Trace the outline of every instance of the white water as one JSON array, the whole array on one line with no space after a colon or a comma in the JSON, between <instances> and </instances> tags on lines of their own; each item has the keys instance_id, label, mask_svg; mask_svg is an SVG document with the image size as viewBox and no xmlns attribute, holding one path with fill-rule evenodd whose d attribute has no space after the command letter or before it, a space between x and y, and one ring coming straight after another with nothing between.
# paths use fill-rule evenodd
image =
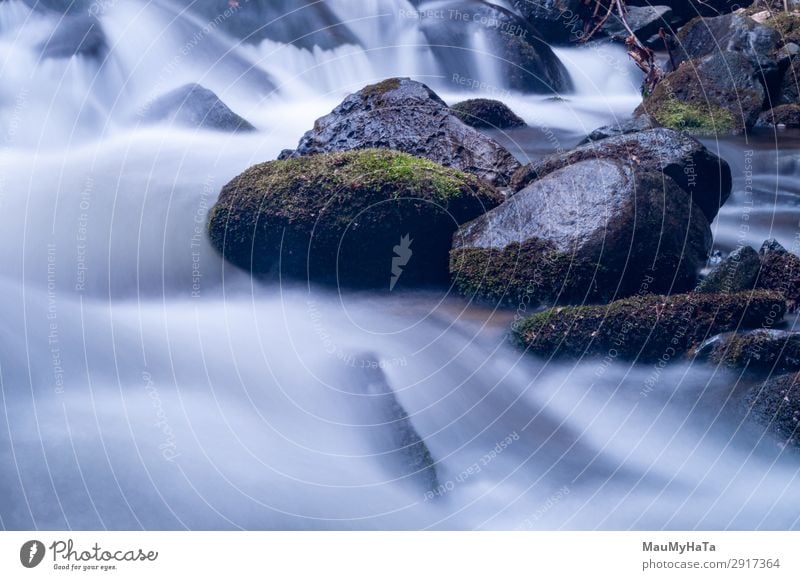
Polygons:
<instances>
[{"instance_id":1,"label":"white water","mask_svg":"<svg viewBox=\"0 0 800 580\"><path fill-rule=\"evenodd\" d=\"M311 52L268 41L252 48L212 32L171 66L197 30L196 22L159 3L108 2L101 18L112 49L104 64L81 58L39 61L35 46L52 31L57 19L29 12L19 0L0 3L0 242L0 396L0 526L7 528L301 528L785 528L798 526L797 464L741 422L734 405L722 412L736 377L719 370L677 365L658 373L651 393L654 368L592 361L570 366L521 356L502 341L510 314L480 310L455 298L406 293L388 297L256 284L246 274L224 267L203 236L204 217L222 185L248 166L275 157L352 90L389 76L406 75L431 83L449 103L464 97L444 79L411 20L377 16L407 5L394 1L331 2L340 17L347 19L363 46ZM502 98L534 126L556 128L567 140L630 112L637 102L636 77L619 48L559 49L577 89L562 101L502 92ZM150 98L186 82L201 82L261 130L242 136L138 124L135 112ZM386 421L372 390L379 374L367 367L379 360L386 379L432 453L443 490L433 496L392 454L394 423Z\"/></svg>"}]
</instances>

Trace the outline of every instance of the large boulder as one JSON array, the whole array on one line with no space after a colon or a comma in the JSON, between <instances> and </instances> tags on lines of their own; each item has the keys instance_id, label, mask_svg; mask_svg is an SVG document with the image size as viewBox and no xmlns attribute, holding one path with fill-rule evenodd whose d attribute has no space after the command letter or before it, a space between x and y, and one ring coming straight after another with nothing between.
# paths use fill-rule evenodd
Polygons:
<instances>
[{"instance_id":1,"label":"large boulder","mask_svg":"<svg viewBox=\"0 0 800 580\"><path fill-rule=\"evenodd\" d=\"M763 383L752 388L745 397L746 409L748 418L763 427L783 445L795 448L800 445L800 388L800 372L768 379Z\"/></svg>"},{"instance_id":2,"label":"large boulder","mask_svg":"<svg viewBox=\"0 0 800 580\"><path fill-rule=\"evenodd\" d=\"M763 79L763 71L741 52L716 52L701 58L681 63L675 71L669 74L657 84L653 91L636 110L637 114L648 113L662 126L696 133L711 134L740 133L754 126L764 106L767 96Z\"/></svg>"},{"instance_id":3,"label":"large boulder","mask_svg":"<svg viewBox=\"0 0 800 580\"><path fill-rule=\"evenodd\" d=\"M693 200L711 223L730 194L732 187L731 167L726 162L712 153L696 139L672 129L656 128L648 130L632 132L591 142L569 151L551 155L518 170L512 178L512 189L521 188L534 179L539 179L557 170L580 161L591 159L609 159L631 163L641 171L660 172L671 178L685 191L691 195Z\"/></svg>"},{"instance_id":4,"label":"large boulder","mask_svg":"<svg viewBox=\"0 0 800 580\"><path fill-rule=\"evenodd\" d=\"M564 43L579 40L583 32L583 19L587 14L589 8L585 7L580 0L509 0L512 7L541 32L543 38L549 42L557 42Z\"/></svg>"},{"instance_id":5,"label":"large boulder","mask_svg":"<svg viewBox=\"0 0 800 580\"><path fill-rule=\"evenodd\" d=\"M454 104L451 109L456 116L467 125L481 129L503 129L523 127L527 124L505 104L496 100L479 98L471 99Z\"/></svg>"},{"instance_id":6,"label":"large boulder","mask_svg":"<svg viewBox=\"0 0 800 580\"><path fill-rule=\"evenodd\" d=\"M440 166L428 160L389 150L363 150L311 156L264 163L250 168L226 185L210 214L209 238L226 260L253 273L336 284L348 287L397 288L448 281L447 262L453 233L459 225L496 206L501 198L492 187L474 176Z\"/></svg>"},{"instance_id":7,"label":"large boulder","mask_svg":"<svg viewBox=\"0 0 800 580\"><path fill-rule=\"evenodd\" d=\"M371 148L391 149L430 159L442 165L474 174L495 185L505 186L519 165L513 155L491 138L466 125L455 116L443 100L424 84L408 79L390 79L368 86L349 96L328 115L317 120L313 128L302 137L296 150L282 152L281 159L329 152Z\"/></svg>"},{"instance_id":8,"label":"large boulder","mask_svg":"<svg viewBox=\"0 0 800 580\"><path fill-rule=\"evenodd\" d=\"M566 69L540 34L532 25L509 11L482 0L459 0L437 5L449 15L446 22L435 12L421 10L420 27L430 47L447 76L456 79L479 79L491 82L486 76L484 61L489 58L497 72L497 87L527 92L542 93L558 93L569 92L572 88L572 82Z\"/></svg>"},{"instance_id":9,"label":"large boulder","mask_svg":"<svg viewBox=\"0 0 800 580\"><path fill-rule=\"evenodd\" d=\"M699 270L705 263L711 243L709 223L703 213L671 178L610 159L590 159L568 165L537 180L495 209L460 228L454 237L450 268L454 284L463 293L477 298L510 304L550 302L571 303L587 301L605 301L612 297L629 295L646 286L650 292L680 291L693 287Z\"/></svg>"},{"instance_id":10,"label":"large boulder","mask_svg":"<svg viewBox=\"0 0 800 580\"><path fill-rule=\"evenodd\" d=\"M628 6L624 24L616 13L612 14L603 26L603 32L611 37L623 40L629 36L628 27L633 31L638 39L645 41L657 35L660 29L671 30L676 21L672 8L668 6L658 5L649 5L645 6ZM657 48L663 49L663 45Z\"/></svg>"},{"instance_id":11,"label":"large boulder","mask_svg":"<svg viewBox=\"0 0 800 580\"><path fill-rule=\"evenodd\" d=\"M696 357L717 364L722 364L734 368L773 373L800 372L800 333L775 329L763 328L746 332L732 332L715 336L702 343L696 350Z\"/></svg>"},{"instance_id":12,"label":"large boulder","mask_svg":"<svg viewBox=\"0 0 800 580\"><path fill-rule=\"evenodd\" d=\"M785 303L778 294L766 291L754 291L735 294L688 294L667 296L639 295L606 305L555 308L529 317L514 325L512 335L516 342L532 353L548 357L579 358L585 356L609 356L645 362L676 360L712 335L741 328L758 328L774 317L782 317L785 312Z\"/></svg>"},{"instance_id":13,"label":"large boulder","mask_svg":"<svg viewBox=\"0 0 800 580\"><path fill-rule=\"evenodd\" d=\"M235 113L213 92L200 85L191 83L177 88L155 99L140 110L140 117L147 122L161 122L166 121L173 124L193 128L201 128L232 132L239 131L253 131L254 127L244 119Z\"/></svg>"},{"instance_id":14,"label":"large boulder","mask_svg":"<svg viewBox=\"0 0 800 580\"><path fill-rule=\"evenodd\" d=\"M708 18L696 18L680 29L678 36L677 51L673 56L680 62L702 58L720 52L732 52L739 53L748 58L757 67L764 71L773 71L777 65L775 55L781 41L781 36L774 28L758 23L742 13L732 13L726 15Z\"/></svg>"}]
</instances>

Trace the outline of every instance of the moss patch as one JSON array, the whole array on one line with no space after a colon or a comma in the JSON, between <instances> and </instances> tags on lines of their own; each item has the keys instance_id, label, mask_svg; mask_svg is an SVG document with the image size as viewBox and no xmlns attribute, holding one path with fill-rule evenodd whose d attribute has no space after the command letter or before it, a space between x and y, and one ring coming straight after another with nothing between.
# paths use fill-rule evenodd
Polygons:
<instances>
[{"instance_id":1,"label":"moss patch","mask_svg":"<svg viewBox=\"0 0 800 580\"><path fill-rule=\"evenodd\" d=\"M502 199L493 188L476 177L437 164L431 161L395 151L369 149L302 157L264 163L250 168L226 185L210 214L208 227L211 243L232 263L257 273L276 272L279 261L284 275L322 281L335 281L350 286L378 286L388 284L396 245L408 234L415 260L404 265L403 281L423 283L446 280L448 255L452 234L459 224L474 218L498 204Z\"/></svg>"},{"instance_id":2,"label":"moss patch","mask_svg":"<svg viewBox=\"0 0 800 580\"><path fill-rule=\"evenodd\" d=\"M660 125L678 130L683 130L691 133L702 134L728 133L734 130L734 119L730 112L713 104L697 105L675 100L666 100L654 109L651 102L649 110L651 114Z\"/></svg>"},{"instance_id":3,"label":"moss patch","mask_svg":"<svg viewBox=\"0 0 800 580\"><path fill-rule=\"evenodd\" d=\"M512 328L512 336L515 342L534 354L577 358L583 356L610 356L646 362L661 360L673 360L711 336L739 328L756 328L780 320L785 314L787 304L779 294L767 291L755 291L735 294L685 294L666 297L653 295L639 296L613 302L606 306L583 306L552 309L525 319Z\"/></svg>"},{"instance_id":4,"label":"moss patch","mask_svg":"<svg viewBox=\"0 0 800 580\"><path fill-rule=\"evenodd\" d=\"M708 349L700 348L701 355L706 356L711 362L741 369L746 369L772 373L776 372L780 373L800 371L800 333L768 329L760 329L753 331L715 337L707 342Z\"/></svg>"}]
</instances>

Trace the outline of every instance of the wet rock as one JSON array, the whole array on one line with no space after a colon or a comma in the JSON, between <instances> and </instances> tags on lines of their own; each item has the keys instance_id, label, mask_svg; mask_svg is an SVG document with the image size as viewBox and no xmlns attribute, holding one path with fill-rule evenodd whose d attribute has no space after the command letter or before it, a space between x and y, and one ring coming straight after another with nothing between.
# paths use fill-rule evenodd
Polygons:
<instances>
[{"instance_id":1,"label":"wet rock","mask_svg":"<svg viewBox=\"0 0 800 580\"><path fill-rule=\"evenodd\" d=\"M250 0L237 2L235 6L216 0L194 0L187 8L201 15L207 21L215 23L215 27L232 37L247 43L256 44L269 40L289 44L308 49L316 47L327 50L346 44L359 44L355 35L335 14L325 3L311 0Z\"/></svg>"},{"instance_id":2,"label":"wet rock","mask_svg":"<svg viewBox=\"0 0 800 580\"><path fill-rule=\"evenodd\" d=\"M668 296L649 295L632 297L603 306L564 307L552 309L525 319L512 329L512 337L520 345L533 354L573 358L588 356L609 356L644 362L676 360L711 336L739 328L758 328L774 317L781 318L785 312L786 306L781 296L764 290L733 294L684 294Z\"/></svg>"},{"instance_id":3,"label":"wet rock","mask_svg":"<svg viewBox=\"0 0 800 580\"><path fill-rule=\"evenodd\" d=\"M764 71L776 69L775 54L781 43L781 36L774 28L758 23L742 13L733 13L721 16L705 18L695 18L680 30L678 36L678 51L674 56L679 62L699 59L710 55L728 52L741 54L750 60L752 64Z\"/></svg>"},{"instance_id":4,"label":"wet rock","mask_svg":"<svg viewBox=\"0 0 800 580\"><path fill-rule=\"evenodd\" d=\"M786 104L780 105L761 114L756 125L764 127L800 128L800 104Z\"/></svg>"},{"instance_id":5,"label":"wet rock","mask_svg":"<svg viewBox=\"0 0 800 580\"><path fill-rule=\"evenodd\" d=\"M476 217L499 203L501 198L492 187L473 176L403 153L385 150L361 150L268 162L250 168L226 185L210 214L209 233L211 242L229 262L260 275L335 284L344 287L399 288L448 282L447 265L452 236L458 225Z\"/></svg>"},{"instance_id":6,"label":"wet rock","mask_svg":"<svg viewBox=\"0 0 800 580\"><path fill-rule=\"evenodd\" d=\"M695 60L683 62L675 71L667 75L636 110L636 114L648 113L662 126L700 134L723 134L740 133L754 126L762 110L766 98L762 70L741 52L717 52Z\"/></svg>"},{"instance_id":7,"label":"wet rock","mask_svg":"<svg viewBox=\"0 0 800 580\"><path fill-rule=\"evenodd\" d=\"M758 287L779 292L788 303L791 310L795 309L800 296L800 257L781 248L777 248L765 252L762 247L761 270L758 281Z\"/></svg>"},{"instance_id":8,"label":"wet rock","mask_svg":"<svg viewBox=\"0 0 800 580\"><path fill-rule=\"evenodd\" d=\"M329 152L371 148L391 149L430 159L442 165L474 174L495 185L505 186L519 164L511 154L495 141L461 122L438 95L425 85L408 79L390 79L369 86L349 96L328 115L316 121L313 128L302 137L296 150L282 152L281 158L295 157Z\"/></svg>"},{"instance_id":9,"label":"wet rock","mask_svg":"<svg viewBox=\"0 0 800 580\"><path fill-rule=\"evenodd\" d=\"M677 21L670 6L649 6L628 6L626 16L626 22L639 39L647 39L657 34L662 27L668 32ZM629 32L617 14L613 14L603 26L603 32L609 36L624 40L629 36Z\"/></svg>"},{"instance_id":10,"label":"wet rock","mask_svg":"<svg viewBox=\"0 0 800 580\"><path fill-rule=\"evenodd\" d=\"M594 141L599 141L606 138L629 134L656 128L659 126L656 122L650 115L642 114L622 121L618 123L601 127L593 131L578 144L584 145Z\"/></svg>"},{"instance_id":11,"label":"wet rock","mask_svg":"<svg viewBox=\"0 0 800 580\"><path fill-rule=\"evenodd\" d=\"M510 0L510 4L529 22L539 30L545 40L551 42L564 43L574 41L580 38L583 28L582 18L587 9L582 6L581 0Z\"/></svg>"},{"instance_id":12,"label":"wet rock","mask_svg":"<svg viewBox=\"0 0 800 580\"><path fill-rule=\"evenodd\" d=\"M795 57L788 60L786 65L786 69L782 78L779 89L778 102L786 104L800 104L800 57Z\"/></svg>"},{"instance_id":13,"label":"wet rock","mask_svg":"<svg viewBox=\"0 0 800 580\"><path fill-rule=\"evenodd\" d=\"M780 441L785 446L796 448L800 443L798 424L800 426L800 372L768 379L762 384L751 389L745 397L745 401L748 418L763 427Z\"/></svg>"},{"instance_id":14,"label":"wet rock","mask_svg":"<svg viewBox=\"0 0 800 580\"><path fill-rule=\"evenodd\" d=\"M99 22L91 16L78 14L70 16L65 16L59 20L56 28L48 38L40 47L43 58L69 58L77 55L94 58L99 58L105 55L108 49L105 35Z\"/></svg>"},{"instance_id":15,"label":"wet rock","mask_svg":"<svg viewBox=\"0 0 800 580\"><path fill-rule=\"evenodd\" d=\"M752 248L748 246L742 246L732 252L699 283L697 292L736 292L753 289L755 287L761 265L759 254Z\"/></svg>"},{"instance_id":16,"label":"wet rock","mask_svg":"<svg viewBox=\"0 0 800 580\"><path fill-rule=\"evenodd\" d=\"M579 161L590 159L610 159L630 163L641 171L659 171L671 178L689 194L708 219L712 221L731 193L732 185L731 171L727 163L712 153L696 139L671 129L657 128L607 138L581 146L569 151L552 155L519 170L512 178L512 191L534 179L543 177L556 170Z\"/></svg>"},{"instance_id":17,"label":"wet rock","mask_svg":"<svg viewBox=\"0 0 800 580\"><path fill-rule=\"evenodd\" d=\"M684 290L694 286L698 271L706 261L712 238L708 222L686 193L670 178L660 173L644 171L611 159L591 159L570 164L535 181L495 209L460 228L454 237L450 268L455 286L464 294L489 301L516 304L522 303L604 301L612 297L633 294L646 285L651 292Z\"/></svg>"},{"instance_id":18,"label":"wet rock","mask_svg":"<svg viewBox=\"0 0 800 580\"><path fill-rule=\"evenodd\" d=\"M740 333L727 333L713 337L702 344L696 349L696 356L716 364L723 364L735 368L774 373L783 373L800 371L800 333L766 328Z\"/></svg>"},{"instance_id":19,"label":"wet rock","mask_svg":"<svg viewBox=\"0 0 800 580\"><path fill-rule=\"evenodd\" d=\"M140 112L143 119L148 122L158 122L167 121L173 124L196 128L201 128L232 132L237 131L251 131L256 130L251 124L228 108L218 97L215 93L197 84L186 84L156 99L145 107Z\"/></svg>"},{"instance_id":20,"label":"wet rock","mask_svg":"<svg viewBox=\"0 0 800 580\"><path fill-rule=\"evenodd\" d=\"M502 84L500 88L536 93L554 93L569 92L572 88L572 82L566 69L537 30L528 22L511 12L493 4L479 0L448 1L442 5L449 17L444 23L441 17L421 17L420 28L442 68L453 81L460 79L485 79L484 68L480 66L478 59L492 58L497 69L497 84Z\"/></svg>"},{"instance_id":21,"label":"wet rock","mask_svg":"<svg viewBox=\"0 0 800 580\"><path fill-rule=\"evenodd\" d=\"M526 126L525 122L519 117L506 105L499 101L487 99L472 99L452 105L451 109L456 116L467 125L477 128L489 128L502 129L522 127Z\"/></svg>"}]
</instances>

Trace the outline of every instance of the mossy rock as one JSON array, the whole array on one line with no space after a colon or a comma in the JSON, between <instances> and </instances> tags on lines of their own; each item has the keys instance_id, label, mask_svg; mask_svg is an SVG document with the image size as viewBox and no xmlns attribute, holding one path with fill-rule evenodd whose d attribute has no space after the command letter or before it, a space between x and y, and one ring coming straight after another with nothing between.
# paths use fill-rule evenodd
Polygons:
<instances>
[{"instance_id":1,"label":"mossy rock","mask_svg":"<svg viewBox=\"0 0 800 580\"><path fill-rule=\"evenodd\" d=\"M658 83L653 91L637 109L637 113L648 113L662 126L699 134L720 134L740 133L754 126L762 109L767 94L759 78L760 72L750 59L740 52L717 52L682 64Z\"/></svg>"},{"instance_id":2,"label":"mossy rock","mask_svg":"<svg viewBox=\"0 0 800 580\"><path fill-rule=\"evenodd\" d=\"M369 149L267 162L250 168L226 185L210 214L209 235L212 243L228 261L253 272L321 282L336 282L347 287L380 287L393 288L402 275L401 286L445 282L452 234L460 224L474 218L497 205L501 198L492 187L474 176L407 154L386 150Z\"/></svg>"},{"instance_id":3,"label":"mossy rock","mask_svg":"<svg viewBox=\"0 0 800 580\"><path fill-rule=\"evenodd\" d=\"M732 252L699 283L697 292L721 292L728 293L749 290L755 287L761 265L759 254L752 248L748 246L742 246Z\"/></svg>"},{"instance_id":4,"label":"mossy rock","mask_svg":"<svg viewBox=\"0 0 800 580\"><path fill-rule=\"evenodd\" d=\"M464 123L476 128L493 129L503 129L525 127L526 123L519 117L505 104L496 100L479 98L466 100L453 105L450 110Z\"/></svg>"},{"instance_id":5,"label":"mossy rock","mask_svg":"<svg viewBox=\"0 0 800 580\"><path fill-rule=\"evenodd\" d=\"M800 445L800 393L800 372L766 380L763 384L756 386L749 391L745 397L747 417L751 420L765 428L767 432L778 439L784 446L796 448Z\"/></svg>"},{"instance_id":6,"label":"mossy rock","mask_svg":"<svg viewBox=\"0 0 800 580\"><path fill-rule=\"evenodd\" d=\"M694 293L668 296L639 295L602 306L579 306L555 308L532 316L514 325L512 335L515 342L533 354L549 357L609 356L646 362L679 358L711 336L741 328L756 328L781 319L786 311L785 301L778 293L762 290L735 294L706 294Z\"/></svg>"},{"instance_id":7,"label":"mossy rock","mask_svg":"<svg viewBox=\"0 0 800 580\"><path fill-rule=\"evenodd\" d=\"M757 287L776 291L787 301L791 310L795 309L800 297L800 257L783 249L783 247L773 251L762 252L761 261L761 269L758 281Z\"/></svg>"},{"instance_id":8,"label":"mossy rock","mask_svg":"<svg viewBox=\"0 0 800 580\"><path fill-rule=\"evenodd\" d=\"M764 112L759 118L758 125L766 127L800 128L800 105L796 104L780 105Z\"/></svg>"},{"instance_id":9,"label":"mossy rock","mask_svg":"<svg viewBox=\"0 0 800 580\"><path fill-rule=\"evenodd\" d=\"M706 341L697 348L696 355L713 363L726 365L733 368L772 373L800 372L800 333L782 330L765 328L741 333L728 333L716 336Z\"/></svg>"},{"instance_id":10,"label":"mossy rock","mask_svg":"<svg viewBox=\"0 0 800 580\"><path fill-rule=\"evenodd\" d=\"M777 31L783 44L790 42L800 43L800 16L796 13L788 13L781 11L775 11L772 17L764 21L762 24L771 28Z\"/></svg>"}]
</instances>

